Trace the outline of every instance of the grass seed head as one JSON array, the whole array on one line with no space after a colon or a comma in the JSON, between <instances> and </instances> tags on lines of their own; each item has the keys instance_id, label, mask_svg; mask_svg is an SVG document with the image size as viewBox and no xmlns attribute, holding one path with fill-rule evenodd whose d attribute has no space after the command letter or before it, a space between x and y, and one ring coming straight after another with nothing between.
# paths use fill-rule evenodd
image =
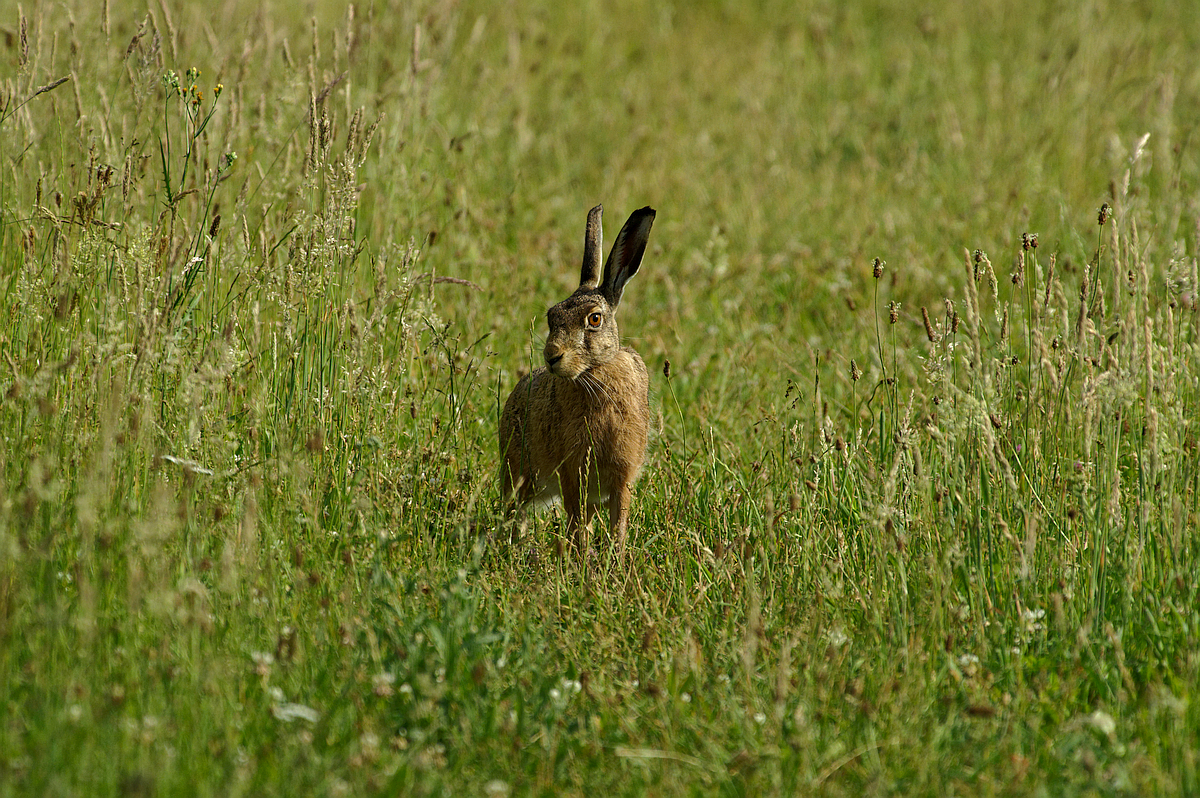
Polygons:
<instances>
[{"instance_id":1,"label":"grass seed head","mask_svg":"<svg viewBox=\"0 0 1200 798\"><path fill-rule=\"evenodd\" d=\"M936 336L926 307L922 305L921 309L922 319L928 340L932 343L936 343Z\"/></svg>"},{"instance_id":2,"label":"grass seed head","mask_svg":"<svg viewBox=\"0 0 1200 798\"><path fill-rule=\"evenodd\" d=\"M1049 303L1054 276L1056 263L1056 256L1053 252L1050 257L1050 261L1046 279L1045 293L1043 299L1043 308L1048 307Z\"/></svg>"},{"instance_id":3,"label":"grass seed head","mask_svg":"<svg viewBox=\"0 0 1200 798\"><path fill-rule=\"evenodd\" d=\"M873 260L873 273L874 279L878 280L882 278L885 262L877 257Z\"/></svg>"},{"instance_id":4,"label":"grass seed head","mask_svg":"<svg viewBox=\"0 0 1200 798\"><path fill-rule=\"evenodd\" d=\"M28 23L25 15L21 13L19 21L19 39L20 45L18 66L24 69L29 62L29 48Z\"/></svg>"}]
</instances>

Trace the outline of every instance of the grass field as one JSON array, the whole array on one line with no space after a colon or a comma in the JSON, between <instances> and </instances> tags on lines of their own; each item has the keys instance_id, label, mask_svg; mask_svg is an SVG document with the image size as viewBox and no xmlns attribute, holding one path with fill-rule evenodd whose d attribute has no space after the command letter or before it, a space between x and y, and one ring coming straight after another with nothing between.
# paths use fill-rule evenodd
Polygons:
<instances>
[{"instance_id":1,"label":"grass field","mask_svg":"<svg viewBox=\"0 0 1200 798\"><path fill-rule=\"evenodd\" d=\"M1200 793L1200 285L1199 4L1171 2L902 2L494 3L436 0L392 6L164 1L133 10L114 3L0 3L0 692L0 795L1195 795ZM539 363L547 308L575 288L587 208L605 203L609 241L633 208L659 210L644 264L622 301L621 331L650 367L655 431L633 509L626 562L599 543L582 561L569 553L561 510L537 513L520 543L507 544L496 483L497 409L522 372Z\"/></svg>"}]
</instances>

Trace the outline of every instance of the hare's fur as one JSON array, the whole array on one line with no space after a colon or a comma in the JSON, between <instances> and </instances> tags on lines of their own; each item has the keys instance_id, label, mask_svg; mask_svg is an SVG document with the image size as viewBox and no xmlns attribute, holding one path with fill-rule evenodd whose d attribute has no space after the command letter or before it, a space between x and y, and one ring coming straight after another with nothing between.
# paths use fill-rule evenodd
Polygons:
<instances>
[{"instance_id":1,"label":"hare's fur","mask_svg":"<svg viewBox=\"0 0 1200 798\"><path fill-rule=\"evenodd\" d=\"M511 507L561 497L576 544L585 548L588 522L599 507L608 505L610 530L619 549L625 545L633 485L642 470L649 433L649 379L645 364L634 349L621 346L616 315L625 284L640 267L655 212L648 207L634 212L623 227L601 275L601 206L589 212L580 286L571 296L548 310L549 332L543 355L546 364L521 379L506 401L500 420L501 497Z\"/></svg>"}]
</instances>

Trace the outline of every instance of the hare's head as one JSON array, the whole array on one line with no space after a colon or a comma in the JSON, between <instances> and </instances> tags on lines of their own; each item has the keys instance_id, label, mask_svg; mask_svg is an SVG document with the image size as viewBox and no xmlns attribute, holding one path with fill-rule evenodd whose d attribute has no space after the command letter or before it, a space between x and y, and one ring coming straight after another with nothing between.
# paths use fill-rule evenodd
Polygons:
<instances>
[{"instance_id":1,"label":"hare's head","mask_svg":"<svg viewBox=\"0 0 1200 798\"><path fill-rule=\"evenodd\" d=\"M588 213L580 286L570 297L548 310L549 335L543 353L549 372L572 380L592 368L611 361L621 349L616 313L625 285L639 270L656 211L648 207L635 211L625 223L601 272L602 242L602 206L597 206Z\"/></svg>"}]
</instances>

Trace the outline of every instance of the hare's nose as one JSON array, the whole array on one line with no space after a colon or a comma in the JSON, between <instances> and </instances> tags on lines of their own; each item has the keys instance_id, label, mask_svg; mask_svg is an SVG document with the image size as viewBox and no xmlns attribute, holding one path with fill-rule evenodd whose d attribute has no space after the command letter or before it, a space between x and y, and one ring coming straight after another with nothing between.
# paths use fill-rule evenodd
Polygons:
<instances>
[{"instance_id":1,"label":"hare's nose","mask_svg":"<svg viewBox=\"0 0 1200 798\"><path fill-rule=\"evenodd\" d=\"M562 352L553 355L546 351L545 356L545 361L550 368L551 368L560 362L564 356Z\"/></svg>"}]
</instances>

